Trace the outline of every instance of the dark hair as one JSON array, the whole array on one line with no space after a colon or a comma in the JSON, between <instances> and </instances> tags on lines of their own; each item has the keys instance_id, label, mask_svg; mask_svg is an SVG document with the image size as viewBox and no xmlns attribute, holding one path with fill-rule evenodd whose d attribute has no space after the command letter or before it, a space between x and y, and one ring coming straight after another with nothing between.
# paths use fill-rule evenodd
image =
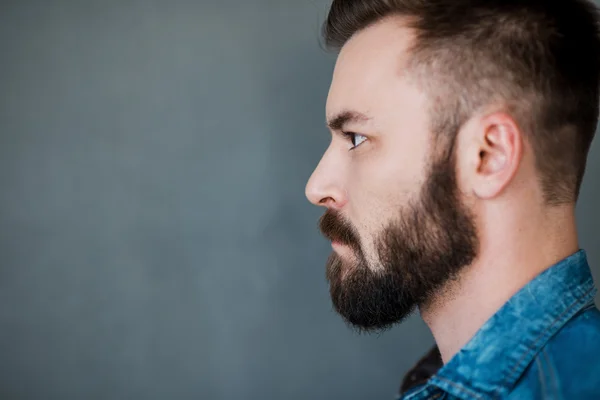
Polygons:
<instances>
[{"instance_id":1,"label":"dark hair","mask_svg":"<svg viewBox=\"0 0 600 400\"><path fill-rule=\"evenodd\" d=\"M597 7L588 0L333 0L323 31L326 45L338 50L357 32L387 17L402 16L415 35L407 68L431 98L432 129L439 143L452 143L459 129L476 110L491 104L501 103L515 120L534 149L536 164L546 202L554 205L577 201L588 153L598 123L600 58L599 16Z\"/></svg>"}]
</instances>

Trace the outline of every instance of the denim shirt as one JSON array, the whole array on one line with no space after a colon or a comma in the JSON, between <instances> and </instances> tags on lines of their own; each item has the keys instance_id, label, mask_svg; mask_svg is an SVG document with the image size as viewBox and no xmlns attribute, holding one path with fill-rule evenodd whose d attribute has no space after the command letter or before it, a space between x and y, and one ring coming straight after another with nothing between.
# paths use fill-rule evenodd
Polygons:
<instances>
[{"instance_id":1,"label":"denim shirt","mask_svg":"<svg viewBox=\"0 0 600 400\"><path fill-rule=\"evenodd\" d=\"M447 363L424 384L410 390L402 396L402 400L436 399L441 400L472 399L600 399L600 312L594 304L595 288L584 250L580 250L541 273L511 298L483 325L469 342Z\"/></svg>"}]
</instances>

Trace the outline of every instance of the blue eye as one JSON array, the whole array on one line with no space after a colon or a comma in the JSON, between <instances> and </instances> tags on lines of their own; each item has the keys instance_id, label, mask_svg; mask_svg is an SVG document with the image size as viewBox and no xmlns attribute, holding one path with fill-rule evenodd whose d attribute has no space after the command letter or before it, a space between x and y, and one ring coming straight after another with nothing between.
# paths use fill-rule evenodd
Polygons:
<instances>
[{"instance_id":1,"label":"blue eye","mask_svg":"<svg viewBox=\"0 0 600 400\"><path fill-rule=\"evenodd\" d=\"M352 144L351 150L355 149L357 147L361 144L368 139L364 136L353 132L343 132L343 134Z\"/></svg>"}]
</instances>

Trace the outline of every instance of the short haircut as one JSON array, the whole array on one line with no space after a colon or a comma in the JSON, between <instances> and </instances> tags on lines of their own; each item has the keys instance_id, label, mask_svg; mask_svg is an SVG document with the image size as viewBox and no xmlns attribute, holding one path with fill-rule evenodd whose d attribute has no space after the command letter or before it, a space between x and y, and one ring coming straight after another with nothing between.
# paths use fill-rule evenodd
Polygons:
<instances>
[{"instance_id":1,"label":"short haircut","mask_svg":"<svg viewBox=\"0 0 600 400\"><path fill-rule=\"evenodd\" d=\"M600 41L598 9L591 1L582 0L333 0L323 31L326 46L339 50L354 34L387 17L401 16L415 33L414 43L411 47L407 69L427 93L430 101L431 128L438 142L452 144L461 126L478 110L492 104L501 104L515 120L533 148L541 186L546 204L557 205L576 201L585 170L587 155L596 130L599 106Z\"/></svg>"}]
</instances>

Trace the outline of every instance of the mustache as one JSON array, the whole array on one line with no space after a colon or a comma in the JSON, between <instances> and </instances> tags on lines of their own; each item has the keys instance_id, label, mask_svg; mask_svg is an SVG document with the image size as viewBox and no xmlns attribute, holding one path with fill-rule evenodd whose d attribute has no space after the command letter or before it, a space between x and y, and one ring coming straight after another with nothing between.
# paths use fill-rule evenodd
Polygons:
<instances>
[{"instance_id":1,"label":"mustache","mask_svg":"<svg viewBox=\"0 0 600 400\"><path fill-rule=\"evenodd\" d=\"M358 235L355 229L350 222L343 218L339 212L329 209L319 218L319 227L321 232L328 240L337 242L351 247L355 249L360 249L360 243Z\"/></svg>"}]
</instances>

